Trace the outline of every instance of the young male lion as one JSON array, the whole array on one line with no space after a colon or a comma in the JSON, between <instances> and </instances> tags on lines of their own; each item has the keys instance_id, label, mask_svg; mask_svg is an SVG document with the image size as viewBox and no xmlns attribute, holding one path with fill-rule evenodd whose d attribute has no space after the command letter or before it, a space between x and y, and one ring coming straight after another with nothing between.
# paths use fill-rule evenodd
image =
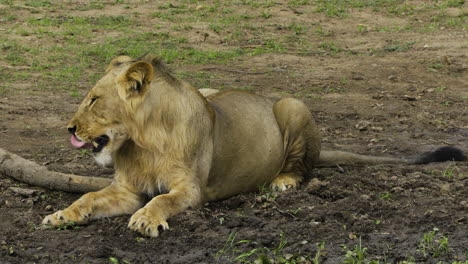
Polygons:
<instances>
[{"instance_id":1,"label":"young male lion","mask_svg":"<svg viewBox=\"0 0 468 264\"><path fill-rule=\"evenodd\" d=\"M320 137L315 123L310 112L302 102L289 98L274 101L254 94L240 91L230 91L215 93L205 98L194 88L185 82L177 79L167 70L159 59L133 59L124 55L113 60L108 67L105 74L89 92L68 125L72 144L79 148L92 148L97 162L103 165L114 165L115 175L113 183L100 191L88 193L67 208L45 217L42 223L56 225L71 222L81 224L98 217L126 214L132 214L128 227L144 235L156 237L161 229L169 229L167 219L191 207L195 207L205 202L224 198L243 192L253 191L266 183L279 190L296 187L305 173L318 163L394 163L415 162L401 159L371 157L342 152L320 152ZM464 154L455 149L442 149L443 159L462 159ZM431 155L422 162L433 161ZM147 204L143 203L148 196L152 198Z\"/></svg>"}]
</instances>

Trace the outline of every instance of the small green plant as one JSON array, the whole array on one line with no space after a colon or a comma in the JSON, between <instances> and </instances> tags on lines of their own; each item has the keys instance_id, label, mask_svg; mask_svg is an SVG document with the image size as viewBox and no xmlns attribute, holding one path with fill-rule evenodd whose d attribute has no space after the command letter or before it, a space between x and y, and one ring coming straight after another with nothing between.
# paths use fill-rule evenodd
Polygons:
<instances>
[{"instance_id":1,"label":"small green plant","mask_svg":"<svg viewBox=\"0 0 468 264\"><path fill-rule=\"evenodd\" d=\"M222 28L220 25L214 24L210 24L209 27L209 29L219 34L221 32Z\"/></svg>"},{"instance_id":2,"label":"small green plant","mask_svg":"<svg viewBox=\"0 0 468 264\"><path fill-rule=\"evenodd\" d=\"M389 52L403 52L407 51L412 48L412 46L416 43L414 42L409 42L403 43L395 42L394 45L392 45L384 47L384 51Z\"/></svg>"},{"instance_id":3,"label":"small green plant","mask_svg":"<svg viewBox=\"0 0 468 264\"><path fill-rule=\"evenodd\" d=\"M414 258L412 257L410 257L409 260L406 260L398 262L398 264L416 264L416 262L414 262Z\"/></svg>"},{"instance_id":4,"label":"small green plant","mask_svg":"<svg viewBox=\"0 0 468 264\"><path fill-rule=\"evenodd\" d=\"M292 24L289 24L286 28L290 30L294 31L295 35L300 35L304 33L305 32L305 28L304 25L294 23L290 23Z\"/></svg>"},{"instance_id":5,"label":"small green plant","mask_svg":"<svg viewBox=\"0 0 468 264\"><path fill-rule=\"evenodd\" d=\"M253 91L255 88L252 86L244 86L237 89L247 91Z\"/></svg>"},{"instance_id":6,"label":"small green plant","mask_svg":"<svg viewBox=\"0 0 468 264\"><path fill-rule=\"evenodd\" d=\"M151 14L152 19L153 18L157 18L165 20L172 20L172 18L173 18L171 14L166 13L162 12L155 12Z\"/></svg>"},{"instance_id":7,"label":"small green plant","mask_svg":"<svg viewBox=\"0 0 468 264\"><path fill-rule=\"evenodd\" d=\"M359 238L359 244L354 246L353 250L348 249L345 245L343 248L346 252L344 260L341 262L344 264L364 264L366 259L365 260L366 251L367 253L367 248L363 247L362 246L361 238Z\"/></svg>"},{"instance_id":8,"label":"small green plant","mask_svg":"<svg viewBox=\"0 0 468 264\"><path fill-rule=\"evenodd\" d=\"M358 24L357 27L358 32L363 33L365 33L369 31L369 27L366 25L362 24Z\"/></svg>"},{"instance_id":9,"label":"small green plant","mask_svg":"<svg viewBox=\"0 0 468 264\"><path fill-rule=\"evenodd\" d=\"M436 70L441 69L444 67L442 64L438 63L435 63L430 65L429 64L428 69Z\"/></svg>"},{"instance_id":10,"label":"small green plant","mask_svg":"<svg viewBox=\"0 0 468 264\"><path fill-rule=\"evenodd\" d=\"M288 4L291 6L309 5L310 3L310 1L308 0L291 0L287 2L289 3Z\"/></svg>"},{"instance_id":11,"label":"small green plant","mask_svg":"<svg viewBox=\"0 0 468 264\"><path fill-rule=\"evenodd\" d=\"M430 256L434 258L437 258L441 256L446 255L449 251L448 238L442 235L438 234L439 230L438 228L434 227L432 231L423 234L423 237L418 246L418 251L422 253L424 257Z\"/></svg>"},{"instance_id":12,"label":"small green plant","mask_svg":"<svg viewBox=\"0 0 468 264\"><path fill-rule=\"evenodd\" d=\"M317 7L315 11L318 13L323 13L331 17L337 17L342 18L346 16L346 10L345 1L333 0L317 0L316 3L317 3Z\"/></svg>"},{"instance_id":13,"label":"small green plant","mask_svg":"<svg viewBox=\"0 0 468 264\"><path fill-rule=\"evenodd\" d=\"M294 209L291 209L287 210L287 212L291 213L293 215L297 215L299 211L303 210L301 209L303 208L299 207L293 210Z\"/></svg>"},{"instance_id":14,"label":"small green plant","mask_svg":"<svg viewBox=\"0 0 468 264\"><path fill-rule=\"evenodd\" d=\"M119 264L119 260L115 257L109 257L109 261L113 264Z\"/></svg>"},{"instance_id":15,"label":"small green plant","mask_svg":"<svg viewBox=\"0 0 468 264\"><path fill-rule=\"evenodd\" d=\"M66 223L56 226L55 229L60 231L61 230L78 230L80 229L80 225L79 227L75 222L69 222L67 223Z\"/></svg>"},{"instance_id":16,"label":"small green plant","mask_svg":"<svg viewBox=\"0 0 468 264\"><path fill-rule=\"evenodd\" d=\"M380 199L385 200L389 200L393 199L391 197L391 193L381 193L380 195Z\"/></svg>"},{"instance_id":17,"label":"small green plant","mask_svg":"<svg viewBox=\"0 0 468 264\"><path fill-rule=\"evenodd\" d=\"M262 11L261 15L259 16L265 19L267 19L272 18L272 14L265 11Z\"/></svg>"},{"instance_id":18,"label":"small green plant","mask_svg":"<svg viewBox=\"0 0 468 264\"><path fill-rule=\"evenodd\" d=\"M325 248L325 241L323 241L321 242L316 244L316 246L317 250L315 255L313 259L312 258L312 262L313 264L317 264L321 263L319 261L322 254L322 252Z\"/></svg>"},{"instance_id":19,"label":"small green plant","mask_svg":"<svg viewBox=\"0 0 468 264\"><path fill-rule=\"evenodd\" d=\"M448 88L445 86L440 86L434 89L437 90L435 91L441 92L446 90Z\"/></svg>"},{"instance_id":20,"label":"small green plant","mask_svg":"<svg viewBox=\"0 0 468 264\"><path fill-rule=\"evenodd\" d=\"M122 263L125 264L129 264L131 263L125 260L118 261L120 260L116 257L109 257L109 259L110 263L114 264L118 264Z\"/></svg>"},{"instance_id":21,"label":"small green plant","mask_svg":"<svg viewBox=\"0 0 468 264\"><path fill-rule=\"evenodd\" d=\"M224 246L216 255L216 262L218 263L224 261L231 263L258 264L272 264L276 263L287 264L308 263L315 260L317 261L312 263L318 263L321 253L324 248L324 242L317 244L317 252L314 260L311 259L310 256L305 256L298 254L289 254L284 252L284 249L288 243L282 232L280 235L280 240L278 245L273 248L262 247L258 248L254 248L244 253L239 247L243 245L256 245L256 242L248 240L241 240L236 242L236 233L231 233L228 238Z\"/></svg>"},{"instance_id":22,"label":"small green plant","mask_svg":"<svg viewBox=\"0 0 468 264\"><path fill-rule=\"evenodd\" d=\"M233 255L241 251L236 247L241 244L249 243L252 241L248 240L241 240L236 242L236 238L237 234L236 232L231 232L233 233L230 233L227 240L224 245L222 249L217 252L215 256L216 256L217 263L222 259L231 259L232 261Z\"/></svg>"},{"instance_id":23,"label":"small green plant","mask_svg":"<svg viewBox=\"0 0 468 264\"><path fill-rule=\"evenodd\" d=\"M322 50L330 51L332 53L337 53L342 51L343 50L334 43L332 42L322 42L320 43L319 44L319 48L324 49Z\"/></svg>"},{"instance_id":24,"label":"small green plant","mask_svg":"<svg viewBox=\"0 0 468 264\"><path fill-rule=\"evenodd\" d=\"M457 175L455 175L455 174L458 169L456 165L452 165L452 164L448 166L443 170L445 171L442 171L442 175L443 177L452 178Z\"/></svg>"},{"instance_id":25,"label":"small green plant","mask_svg":"<svg viewBox=\"0 0 468 264\"><path fill-rule=\"evenodd\" d=\"M271 188L267 185L264 185L259 187L259 192L256 199L258 201L269 203L274 202L278 196L278 193L276 192Z\"/></svg>"}]
</instances>

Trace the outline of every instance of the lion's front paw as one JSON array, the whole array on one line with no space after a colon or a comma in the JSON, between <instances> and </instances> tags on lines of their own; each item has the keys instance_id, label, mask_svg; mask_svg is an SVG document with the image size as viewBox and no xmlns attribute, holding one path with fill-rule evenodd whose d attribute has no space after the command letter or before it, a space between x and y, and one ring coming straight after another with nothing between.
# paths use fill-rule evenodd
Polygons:
<instances>
[{"instance_id":1,"label":"lion's front paw","mask_svg":"<svg viewBox=\"0 0 468 264\"><path fill-rule=\"evenodd\" d=\"M148 208L142 208L135 213L134 213L130 219L128 226L131 230L139 232L145 236L156 237L159 235L160 230L168 230L169 226L167 222L156 214L150 214Z\"/></svg>"},{"instance_id":2,"label":"lion's front paw","mask_svg":"<svg viewBox=\"0 0 468 264\"><path fill-rule=\"evenodd\" d=\"M84 214L82 213L78 210L69 210L65 209L67 210L61 210L47 216L46 216L42 222L42 224L46 225L57 226L62 225L68 223L74 223L81 224L87 222L90 216L90 214Z\"/></svg>"}]
</instances>

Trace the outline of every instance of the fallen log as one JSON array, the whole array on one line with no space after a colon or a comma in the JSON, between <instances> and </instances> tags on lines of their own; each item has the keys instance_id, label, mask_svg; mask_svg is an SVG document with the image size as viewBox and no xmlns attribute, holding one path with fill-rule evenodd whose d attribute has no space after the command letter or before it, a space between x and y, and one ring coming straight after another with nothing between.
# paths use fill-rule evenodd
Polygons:
<instances>
[{"instance_id":1,"label":"fallen log","mask_svg":"<svg viewBox=\"0 0 468 264\"><path fill-rule=\"evenodd\" d=\"M79 193L84 193L99 190L109 185L112 181L111 179L92 177L80 176L51 171L44 166L39 165L31 161L25 159L17 155L0 148L0 173L18 181L32 185L47 188L52 190L56 190Z\"/></svg>"}]
</instances>

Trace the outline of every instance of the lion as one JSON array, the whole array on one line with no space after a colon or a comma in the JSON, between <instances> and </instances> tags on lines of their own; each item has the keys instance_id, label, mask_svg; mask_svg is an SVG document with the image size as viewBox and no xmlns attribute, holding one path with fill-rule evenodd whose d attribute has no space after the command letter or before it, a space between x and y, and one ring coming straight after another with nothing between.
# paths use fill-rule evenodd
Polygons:
<instances>
[{"instance_id":1,"label":"lion","mask_svg":"<svg viewBox=\"0 0 468 264\"><path fill-rule=\"evenodd\" d=\"M297 99L285 98L276 101L245 91L230 91L204 90L204 97L196 88L174 76L159 58L144 57L136 59L126 56L119 56L111 61L103 76L89 92L68 124L72 145L78 148L90 148L95 155L95 160L101 165L114 167L115 175L112 183L101 191L87 193L68 207L45 217L42 223L55 226L71 222L81 225L95 218L131 214L128 227L146 236L157 237L161 231L169 229L167 219L190 208L196 208L208 201L220 200L240 193L257 191L260 185L269 184L273 189L281 191L296 187L314 166L332 164L423 163L449 159L460 160L465 158L463 153L456 148L446 147L416 160L366 156L346 152L332 151L321 151L319 131L311 113L305 104Z\"/></svg>"}]
</instances>

